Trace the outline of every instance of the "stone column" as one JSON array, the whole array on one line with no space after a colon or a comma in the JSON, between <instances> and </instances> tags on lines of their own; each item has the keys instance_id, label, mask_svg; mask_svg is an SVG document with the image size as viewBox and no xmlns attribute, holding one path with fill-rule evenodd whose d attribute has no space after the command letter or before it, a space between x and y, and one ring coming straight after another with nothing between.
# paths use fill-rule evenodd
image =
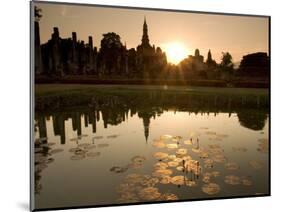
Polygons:
<instances>
[{"instance_id":1,"label":"stone column","mask_svg":"<svg viewBox=\"0 0 281 212\"><path fill-rule=\"evenodd\" d=\"M53 67L52 68L55 74L61 76L63 75L63 73L61 59L61 45L59 35L59 31L57 27L54 27L53 29L54 31L52 35L52 57L53 61L52 63Z\"/></svg>"},{"instance_id":2,"label":"stone column","mask_svg":"<svg viewBox=\"0 0 281 212\"><path fill-rule=\"evenodd\" d=\"M88 69L90 70L87 70L91 73L93 73L94 66L94 62L93 47L93 43L92 36L89 36L88 38L89 40L88 39L89 44L88 42L89 47L88 58L89 58L88 63Z\"/></svg>"},{"instance_id":3,"label":"stone column","mask_svg":"<svg viewBox=\"0 0 281 212\"><path fill-rule=\"evenodd\" d=\"M35 74L41 74L43 72L42 67L42 60L40 38L40 33L39 22L37 21L35 21L34 26L34 36L35 42L34 51L35 67Z\"/></svg>"}]
</instances>

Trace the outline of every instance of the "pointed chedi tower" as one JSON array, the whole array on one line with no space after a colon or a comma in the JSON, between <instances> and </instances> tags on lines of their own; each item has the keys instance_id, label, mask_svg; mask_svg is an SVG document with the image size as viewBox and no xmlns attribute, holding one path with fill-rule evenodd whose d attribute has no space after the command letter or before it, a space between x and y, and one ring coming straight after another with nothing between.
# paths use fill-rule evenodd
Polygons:
<instances>
[{"instance_id":1,"label":"pointed chedi tower","mask_svg":"<svg viewBox=\"0 0 281 212\"><path fill-rule=\"evenodd\" d=\"M146 17L144 17L143 31L142 40L142 44L140 44L144 47L151 47L149 43L148 31L148 27L146 21Z\"/></svg>"},{"instance_id":2,"label":"pointed chedi tower","mask_svg":"<svg viewBox=\"0 0 281 212\"><path fill-rule=\"evenodd\" d=\"M159 72L163 69L164 65L165 64L161 61L166 61L166 57L164 53L158 54L157 55L155 49L157 49L153 44L153 47L150 43L148 33L148 26L146 21L146 17L144 17L143 30L141 42L141 44L137 46L136 56L136 60L137 72L138 72L143 75L141 76L146 79L157 76ZM157 70L154 68L158 66Z\"/></svg>"}]
</instances>

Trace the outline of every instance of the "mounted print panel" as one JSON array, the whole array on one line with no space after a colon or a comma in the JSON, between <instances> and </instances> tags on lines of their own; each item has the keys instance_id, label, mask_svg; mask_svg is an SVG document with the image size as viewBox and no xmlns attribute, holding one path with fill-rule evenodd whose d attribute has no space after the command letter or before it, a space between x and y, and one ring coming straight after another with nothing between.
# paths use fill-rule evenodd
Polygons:
<instances>
[{"instance_id":1,"label":"mounted print panel","mask_svg":"<svg viewBox=\"0 0 281 212\"><path fill-rule=\"evenodd\" d=\"M32 1L31 6L31 74L32 78L31 127L31 210L44 210L117 205L140 204L228 198L266 196L270 194L270 37L270 17L266 16L210 13L200 12L60 3Z\"/></svg>"}]
</instances>

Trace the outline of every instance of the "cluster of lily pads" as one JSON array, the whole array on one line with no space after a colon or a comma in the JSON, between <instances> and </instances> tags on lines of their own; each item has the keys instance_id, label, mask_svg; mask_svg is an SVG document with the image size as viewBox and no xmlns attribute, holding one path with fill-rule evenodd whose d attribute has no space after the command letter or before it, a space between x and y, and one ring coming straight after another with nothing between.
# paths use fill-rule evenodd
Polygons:
<instances>
[{"instance_id":1,"label":"cluster of lily pads","mask_svg":"<svg viewBox=\"0 0 281 212\"><path fill-rule=\"evenodd\" d=\"M165 199L162 195L168 196L172 201L179 198L174 194L162 194L157 187L157 184L172 184L178 186L194 187L200 185L202 192L210 195L214 195L219 193L221 189L220 185L216 182L216 178L222 174L215 168L219 166L224 168L228 173L240 169L239 163L231 161L227 158L222 147L219 143L212 143L206 146L200 147L200 140L199 142L200 133L192 133L186 141L181 136L163 135L158 138L153 140L152 147L164 150L153 153L153 157L157 160L153 166L153 170L150 175L130 174L126 177L124 182L117 188L120 195L120 201L127 202L135 201L152 200L158 201ZM237 176L233 174L227 174L226 176L222 176L224 184L233 185L253 186L252 176ZM209 140L218 142L224 140L229 135L215 133L217 132L208 131L208 128L202 128L204 133L208 136ZM261 169L263 165L262 161L253 160L249 162L249 166L254 169ZM266 143L266 139L259 139L260 144L259 148L262 153L266 151L262 149L267 149ZM244 147L232 147L233 151L242 153L248 150ZM124 170L119 168L118 167L117 171ZM115 171L114 167L111 171Z\"/></svg>"},{"instance_id":2,"label":"cluster of lily pads","mask_svg":"<svg viewBox=\"0 0 281 212\"><path fill-rule=\"evenodd\" d=\"M159 178L149 175L145 175L133 173L126 176L124 182L117 187L117 192L119 193L120 197L117 202L127 203L132 202L154 201L161 201L176 200L179 198L174 194L169 192L161 193L157 187L156 186L155 188L156 184L160 183Z\"/></svg>"},{"instance_id":3,"label":"cluster of lily pads","mask_svg":"<svg viewBox=\"0 0 281 212\"><path fill-rule=\"evenodd\" d=\"M269 143L267 138L260 138L262 139L258 139L259 144L258 145L257 151L261 152L262 153L268 153L269 147Z\"/></svg>"},{"instance_id":4,"label":"cluster of lily pads","mask_svg":"<svg viewBox=\"0 0 281 212\"><path fill-rule=\"evenodd\" d=\"M84 137L86 137L89 135L81 135L77 137L69 140L77 143L76 147L70 148L69 151L72 154L70 158L72 160L82 160L88 158L95 158L101 155L101 153L100 151L96 151L94 150L107 147L110 145L107 143L100 143L96 144L94 140L98 140L103 139L103 136L96 136L92 138L92 143L85 143L84 141L82 144L80 140ZM106 138L115 138L118 136L116 135L111 135Z\"/></svg>"},{"instance_id":5,"label":"cluster of lily pads","mask_svg":"<svg viewBox=\"0 0 281 212\"><path fill-rule=\"evenodd\" d=\"M34 162L35 182L35 193L38 194L39 194L42 188L42 185L40 184L41 174L42 171L47 168L50 163L54 162L54 158L51 155L63 152L63 149L55 148L52 147L56 144L48 141L49 140L45 137L43 138L39 138L35 139L34 146Z\"/></svg>"},{"instance_id":6,"label":"cluster of lily pads","mask_svg":"<svg viewBox=\"0 0 281 212\"><path fill-rule=\"evenodd\" d=\"M111 172L118 173L123 173L127 171L127 170L131 168L134 169L138 169L142 168L143 164L146 159L144 156L140 156L139 155L132 157L130 163L126 164L128 165L122 166L114 166L111 168L110 169Z\"/></svg>"},{"instance_id":7,"label":"cluster of lily pads","mask_svg":"<svg viewBox=\"0 0 281 212\"><path fill-rule=\"evenodd\" d=\"M48 164L53 162L54 160L51 156L58 153L63 152L63 149L55 148L51 147L55 145L55 143L51 142L47 142L47 138L39 138L35 140L34 147L34 154L35 168L35 172L40 171L41 171L46 168Z\"/></svg>"}]
</instances>

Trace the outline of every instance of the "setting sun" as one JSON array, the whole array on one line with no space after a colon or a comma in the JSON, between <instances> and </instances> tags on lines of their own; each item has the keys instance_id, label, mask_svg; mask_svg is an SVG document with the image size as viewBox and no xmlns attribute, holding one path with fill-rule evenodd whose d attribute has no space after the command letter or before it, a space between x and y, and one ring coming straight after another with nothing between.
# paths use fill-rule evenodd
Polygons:
<instances>
[{"instance_id":1,"label":"setting sun","mask_svg":"<svg viewBox=\"0 0 281 212\"><path fill-rule=\"evenodd\" d=\"M178 64L180 62L185 58L187 57L189 53L187 47L186 49L185 45L179 42L175 42L171 43L168 43L164 45L163 44L163 48L166 53L168 62L170 62L174 64Z\"/></svg>"}]
</instances>

